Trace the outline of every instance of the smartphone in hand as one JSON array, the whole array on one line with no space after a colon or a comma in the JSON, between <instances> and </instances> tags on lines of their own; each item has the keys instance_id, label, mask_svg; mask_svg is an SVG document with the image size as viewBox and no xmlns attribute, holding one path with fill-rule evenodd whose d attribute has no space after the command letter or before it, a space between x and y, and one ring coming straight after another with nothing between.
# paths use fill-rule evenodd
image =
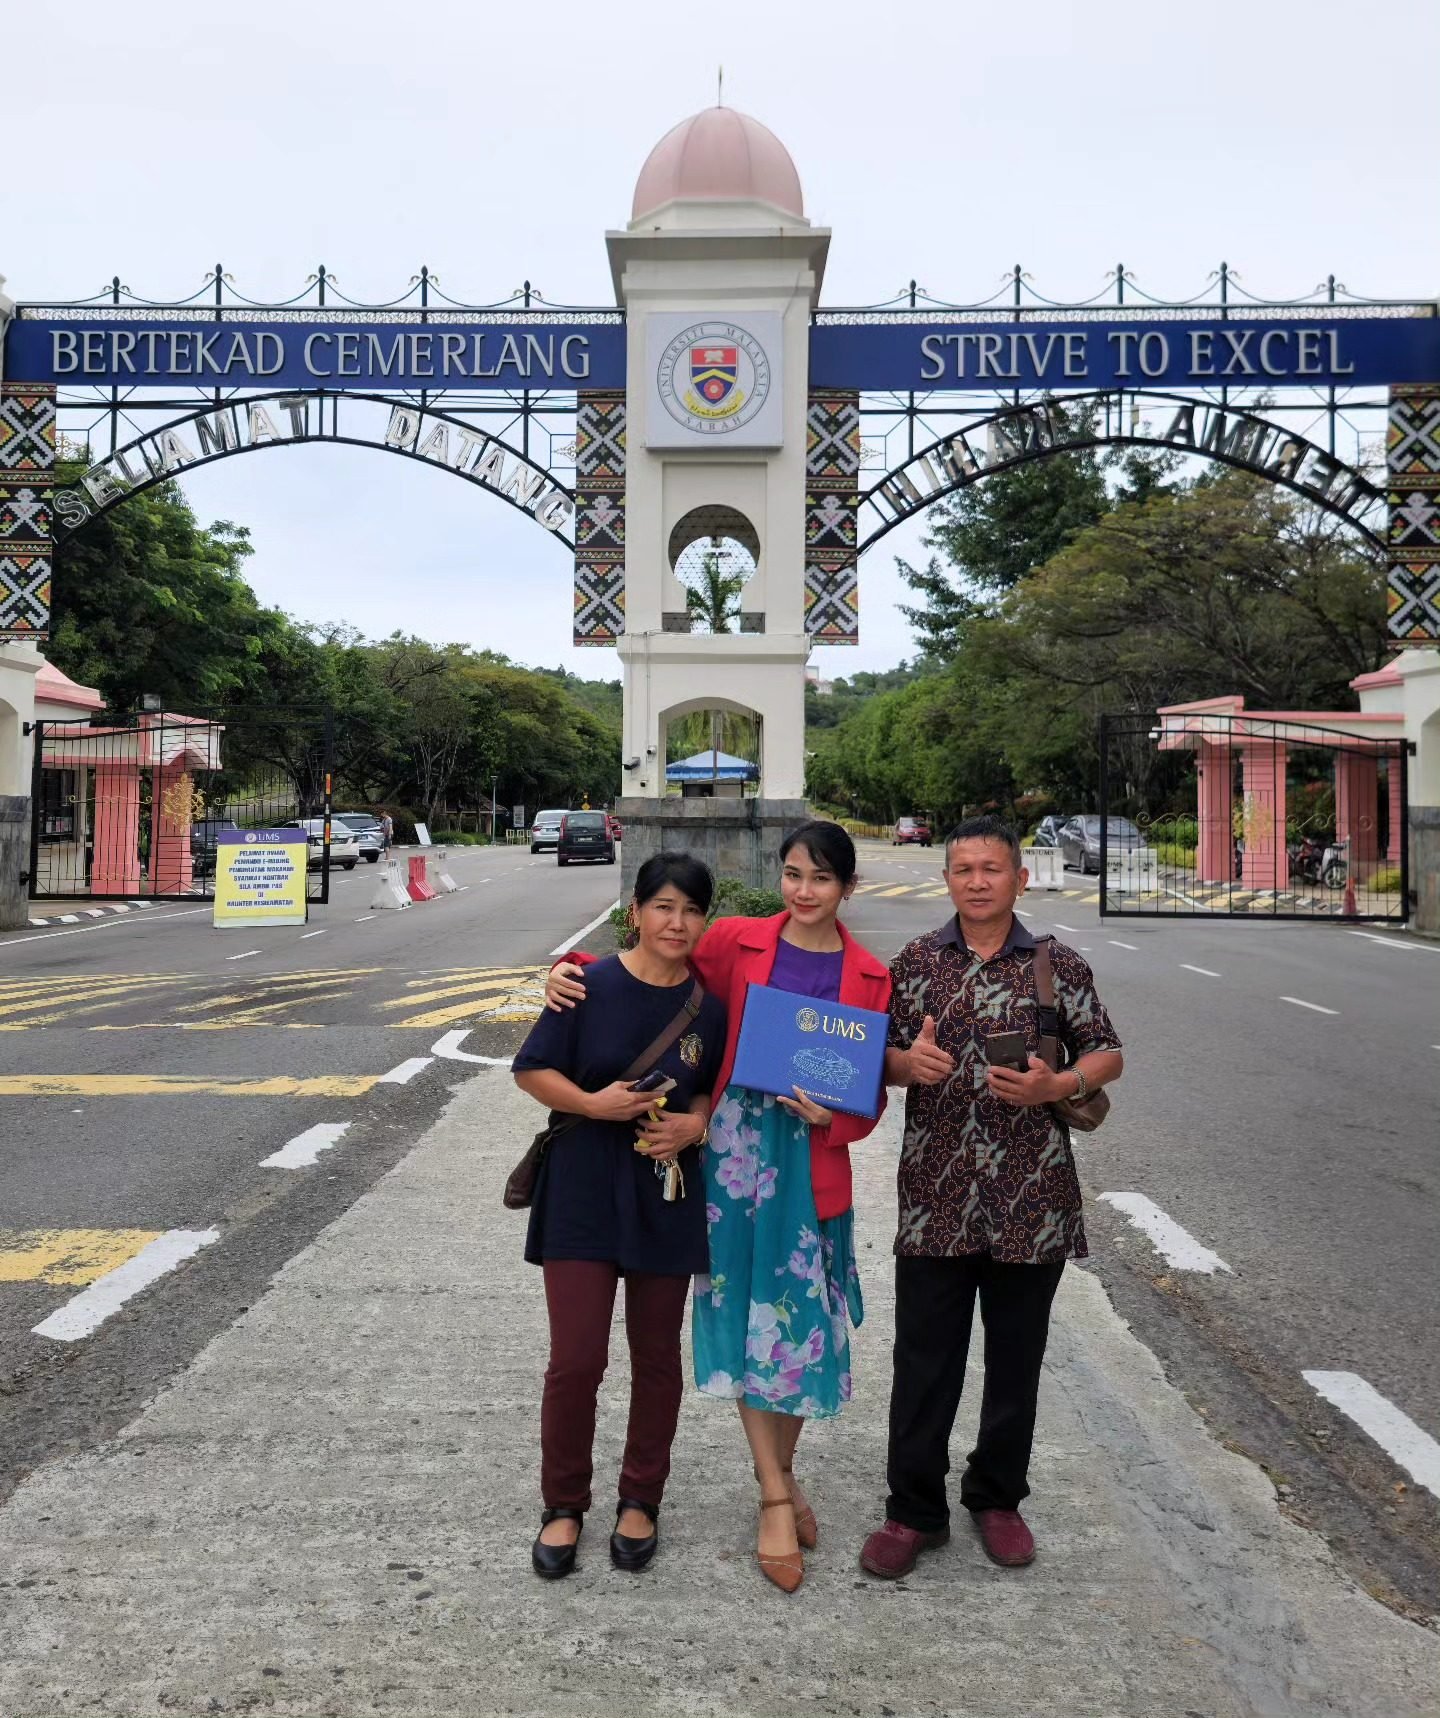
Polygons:
<instances>
[{"instance_id":1,"label":"smartphone in hand","mask_svg":"<svg viewBox=\"0 0 1440 1718\"><path fill-rule=\"evenodd\" d=\"M674 1089L677 1083L674 1078L664 1074L662 1070L656 1069L631 1084L629 1089L637 1093L645 1093L657 1095L663 1095Z\"/></svg>"},{"instance_id":2,"label":"smartphone in hand","mask_svg":"<svg viewBox=\"0 0 1440 1718\"><path fill-rule=\"evenodd\" d=\"M1024 1033L1016 1031L999 1031L985 1035L983 1042L985 1056L990 1065L1024 1073L1029 1071L1029 1053Z\"/></svg>"}]
</instances>

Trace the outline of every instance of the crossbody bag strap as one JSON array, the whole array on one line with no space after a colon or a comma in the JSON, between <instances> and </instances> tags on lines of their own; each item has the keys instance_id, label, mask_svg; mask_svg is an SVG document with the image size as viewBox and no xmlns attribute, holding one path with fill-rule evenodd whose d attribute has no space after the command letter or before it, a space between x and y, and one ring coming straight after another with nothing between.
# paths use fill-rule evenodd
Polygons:
<instances>
[{"instance_id":1,"label":"crossbody bag strap","mask_svg":"<svg viewBox=\"0 0 1440 1718\"><path fill-rule=\"evenodd\" d=\"M699 1014L706 993L701 982L697 979L678 1014L620 1077L623 1081L631 1081L646 1073L668 1050Z\"/></svg>"},{"instance_id":2,"label":"crossbody bag strap","mask_svg":"<svg viewBox=\"0 0 1440 1718\"><path fill-rule=\"evenodd\" d=\"M700 981L696 980L680 1011L642 1054L633 1061L620 1077L621 1081L630 1082L647 1072L666 1052L686 1028L698 1016L706 994ZM563 1112L551 1111L550 1132L551 1139L576 1125L585 1118Z\"/></svg>"},{"instance_id":3,"label":"crossbody bag strap","mask_svg":"<svg viewBox=\"0 0 1440 1718\"><path fill-rule=\"evenodd\" d=\"M1040 1030L1040 1057L1053 1072L1060 1069L1059 1017L1054 986L1049 937L1037 938L1033 958L1033 965Z\"/></svg>"}]
</instances>

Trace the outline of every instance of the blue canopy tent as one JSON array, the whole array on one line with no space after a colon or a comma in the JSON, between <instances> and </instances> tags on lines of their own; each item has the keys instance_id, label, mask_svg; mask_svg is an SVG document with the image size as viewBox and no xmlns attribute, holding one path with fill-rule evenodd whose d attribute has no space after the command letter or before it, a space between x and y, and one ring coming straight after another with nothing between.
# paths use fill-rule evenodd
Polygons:
<instances>
[{"instance_id":1,"label":"blue canopy tent","mask_svg":"<svg viewBox=\"0 0 1440 1718\"><path fill-rule=\"evenodd\" d=\"M757 765L725 752L707 749L667 765L666 782L679 784L684 791L720 784L738 784L743 795L745 783L758 783L761 774Z\"/></svg>"}]
</instances>

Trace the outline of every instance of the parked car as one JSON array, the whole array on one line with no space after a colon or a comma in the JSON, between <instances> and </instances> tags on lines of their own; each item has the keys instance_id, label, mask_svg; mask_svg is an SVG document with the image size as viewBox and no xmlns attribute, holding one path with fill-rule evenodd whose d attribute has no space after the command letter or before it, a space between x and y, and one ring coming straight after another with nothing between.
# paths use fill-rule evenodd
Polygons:
<instances>
[{"instance_id":1,"label":"parked car","mask_svg":"<svg viewBox=\"0 0 1440 1718\"><path fill-rule=\"evenodd\" d=\"M1060 833L1069 820L1056 814L1041 819L1037 827L1031 844L1036 847L1053 849L1060 845Z\"/></svg>"},{"instance_id":2,"label":"parked car","mask_svg":"<svg viewBox=\"0 0 1440 1718\"><path fill-rule=\"evenodd\" d=\"M561 824L566 814L563 810L542 810L537 813L531 828L530 850L532 854L538 853L547 848L554 849L558 844Z\"/></svg>"},{"instance_id":3,"label":"parked car","mask_svg":"<svg viewBox=\"0 0 1440 1718\"><path fill-rule=\"evenodd\" d=\"M932 833L929 825L925 820L913 817L900 817L895 824L892 833L892 845L917 844L928 847L932 844Z\"/></svg>"},{"instance_id":4,"label":"parked car","mask_svg":"<svg viewBox=\"0 0 1440 1718\"><path fill-rule=\"evenodd\" d=\"M332 821L332 836L336 826L342 825L354 832L358 839L360 856L370 863L377 863L384 850L383 828L380 820L369 813L342 812L334 814Z\"/></svg>"},{"instance_id":5,"label":"parked car","mask_svg":"<svg viewBox=\"0 0 1440 1718\"><path fill-rule=\"evenodd\" d=\"M615 864L615 846L608 815L602 811L573 811L563 814L557 844L557 864L562 867L573 861L600 861Z\"/></svg>"},{"instance_id":6,"label":"parked car","mask_svg":"<svg viewBox=\"0 0 1440 1718\"><path fill-rule=\"evenodd\" d=\"M360 848L359 837L336 817L331 818L330 863L352 871L358 862ZM307 864L309 868L317 868L323 863L324 849L324 818L292 820L280 827L306 830L308 841Z\"/></svg>"},{"instance_id":7,"label":"parked car","mask_svg":"<svg viewBox=\"0 0 1440 1718\"><path fill-rule=\"evenodd\" d=\"M1101 819L1098 815L1082 815L1070 819L1060 831L1059 840L1063 866L1068 869L1079 869L1083 874L1098 873L1100 865ZM1143 849L1146 845L1144 837L1132 820L1121 817L1112 817L1107 820L1106 843L1108 851L1114 853Z\"/></svg>"},{"instance_id":8,"label":"parked car","mask_svg":"<svg viewBox=\"0 0 1440 1718\"><path fill-rule=\"evenodd\" d=\"M234 831L238 828L231 818L213 818L196 822L191 826L190 845L192 864L192 874L198 878L214 875L217 864L218 837L220 833Z\"/></svg>"}]
</instances>

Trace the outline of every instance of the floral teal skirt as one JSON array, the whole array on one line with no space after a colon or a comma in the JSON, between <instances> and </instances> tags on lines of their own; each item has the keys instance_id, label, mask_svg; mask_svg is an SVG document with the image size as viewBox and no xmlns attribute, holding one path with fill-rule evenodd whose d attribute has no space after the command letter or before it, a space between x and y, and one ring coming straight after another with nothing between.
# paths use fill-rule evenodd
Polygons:
<instances>
[{"instance_id":1,"label":"floral teal skirt","mask_svg":"<svg viewBox=\"0 0 1440 1718\"><path fill-rule=\"evenodd\" d=\"M853 1243L853 1213L819 1221L811 1184L809 1127L766 1096L731 1084L712 1117L705 1167L710 1273L696 1279L693 1338L696 1383L703 1393L739 1400L754 1408L807 1417L833 1416L851 1396L848 1324L861 1325L863 1308Z\"/></svg>"}]
</instances>

